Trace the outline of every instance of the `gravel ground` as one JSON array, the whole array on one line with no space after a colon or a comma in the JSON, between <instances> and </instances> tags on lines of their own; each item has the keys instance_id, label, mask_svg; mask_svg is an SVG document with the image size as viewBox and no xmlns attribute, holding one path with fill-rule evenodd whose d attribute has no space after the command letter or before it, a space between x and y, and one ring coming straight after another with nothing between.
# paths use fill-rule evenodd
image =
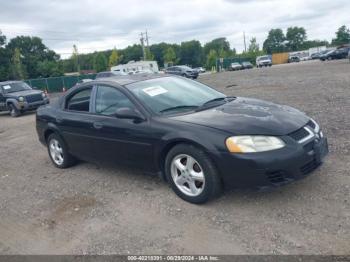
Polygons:
<instances>
[{"instance_id":1,"label":"gravel ground","mask_svg":"<svg viewBox=\"0 0 350 262\"><path fill-rule=\"evenodd\" d=\"M344 60L321 63L317 61L277 66L271 68L203 75L199 80L212 85L227 95L248 96L290 105L304 111L318 121L329 139L330 153L324 165L305 179L269 192L241 191L226 192L223 197L200 206L189 204L176 197L167 184L157 178L132 169L83 163L66 170L55 169L51 164L45 148L38 142L34 125L35 116L32 112L14 120L4 113L0 114L0 254L220 254L349 254L350 246L350 159L349 154L350 142L350 63Z\"/></svg>"}]
</instances>

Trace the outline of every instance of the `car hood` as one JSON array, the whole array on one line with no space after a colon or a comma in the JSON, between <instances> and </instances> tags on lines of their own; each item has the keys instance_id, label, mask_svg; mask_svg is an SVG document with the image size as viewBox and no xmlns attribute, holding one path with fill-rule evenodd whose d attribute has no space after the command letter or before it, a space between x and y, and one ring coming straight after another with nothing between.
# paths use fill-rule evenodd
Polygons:
<instances>
[{"instance_id":1,"label":"car hood","mask_svg":"<svg viewBox=\"0 0 350 262\"><path fill-rule=\"evenodd\" d=\"M40 94L43 92L39 90L23 90L25 91L20 91L6 94L11 97L15 97L24 96L24 97L30 95L36 94Z\"/></svg>"},{"instance_id":2,"label":"car hood","mask_svg":"<svg viewBox=\"0 0 350 262\"><path fill-rule=\"evenodd\" d=\"M210 127L228 132L237 135L284 135L288 134L304 126L310 119L303 113L291 107L272 103L260 100L240 97L231 102L225 104L214 108L185 115L170 117L175 120Z\"/></svg>"},{"instance_id":3,"label":"car hood","mask_svg":"<svg viewBox=\"0 0 350 262\"><path fill-rule=\"evenodd\" d=\"M259 60L258 62L262 63L271 62L271 60L267 60L269 59L265 60Z\"/></svg>"}]
</instances>

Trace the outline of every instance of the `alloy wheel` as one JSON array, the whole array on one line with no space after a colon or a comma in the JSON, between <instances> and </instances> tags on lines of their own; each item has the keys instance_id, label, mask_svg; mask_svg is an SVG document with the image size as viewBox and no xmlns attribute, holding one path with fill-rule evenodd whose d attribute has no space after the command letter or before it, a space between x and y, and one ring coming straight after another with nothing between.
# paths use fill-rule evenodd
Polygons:
<instances>
[{"instance_id":1,"label":"alloy wheel","mask_svg":"<svg viewBox=\"0 0 350 262\"><path fill-rule=\"evenodd\" d=\"M189 196L194 197L200 195L203 191L205 187L205 179L204 172L198 161L191 156L186 154L181 154L174 157L171 163L171 174L173 181L178 189L183 193Z\"/></svg>"},{"instance_id":2,"label":"alloy wheel","mask_svg":"<svg viewBox=\"0 0 350 262\"><path fill-rule=\"evenodd\" d=\"M49 149L52 160L58 165L62 165L64 161L63 150L61 146L57 140L55 139L51 139L49 145Z\"/></svg>"}]
</instances>

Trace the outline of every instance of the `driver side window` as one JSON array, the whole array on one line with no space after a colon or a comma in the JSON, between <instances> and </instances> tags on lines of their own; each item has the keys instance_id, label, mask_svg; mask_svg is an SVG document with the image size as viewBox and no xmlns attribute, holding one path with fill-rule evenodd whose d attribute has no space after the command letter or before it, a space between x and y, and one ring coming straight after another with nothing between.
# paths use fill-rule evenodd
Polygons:
<instances>
[{"instance_id":1,"label":"driver side window","mask_svg":"<svg viewBox=\"0 0 350 262\"><path fill-rule=\"evenodd\" d=\"M96 105L95 110L97 114L100 114L110 116L114 114L118 110L116 109L124 108L128 108L135 109L135 107L133 103L120 91L115 88L107 86L98 86L97 88L96 101Z\"/></svg>"}]
</instances>

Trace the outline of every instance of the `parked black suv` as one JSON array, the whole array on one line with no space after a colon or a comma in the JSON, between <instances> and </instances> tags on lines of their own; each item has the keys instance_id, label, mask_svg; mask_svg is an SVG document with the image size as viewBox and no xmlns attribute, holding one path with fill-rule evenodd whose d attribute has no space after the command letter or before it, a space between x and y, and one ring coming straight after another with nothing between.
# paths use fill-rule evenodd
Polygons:
<instances>
[{"instance_id":1,"label":"parked black suv","mask_svg":"<svg viewBox=\"0 0 350 262\"><path fill-rule=\"evenodd\" d=\"M191 68L187 66L181 65L183 66L176 66L168 67L165 71L165 73L170 74L177 75L185 77L194 79L198 78L198 71Z\"/></svg>"},{"instance_id":2,"label":"parked black suv","mask_svg":"<svg viewBox=\"0 0 350 262\"><path fill-rule=\"evenodd\" d=\"M45 93L39 90L32 89L29 85L22 81L8 81L4 82L0 82L0 111L9 111L12 117L16 117L25 111L34 110L38 108L39 106L44 105L49 103L49 99Z\"/></svg>"}]
</instances>

